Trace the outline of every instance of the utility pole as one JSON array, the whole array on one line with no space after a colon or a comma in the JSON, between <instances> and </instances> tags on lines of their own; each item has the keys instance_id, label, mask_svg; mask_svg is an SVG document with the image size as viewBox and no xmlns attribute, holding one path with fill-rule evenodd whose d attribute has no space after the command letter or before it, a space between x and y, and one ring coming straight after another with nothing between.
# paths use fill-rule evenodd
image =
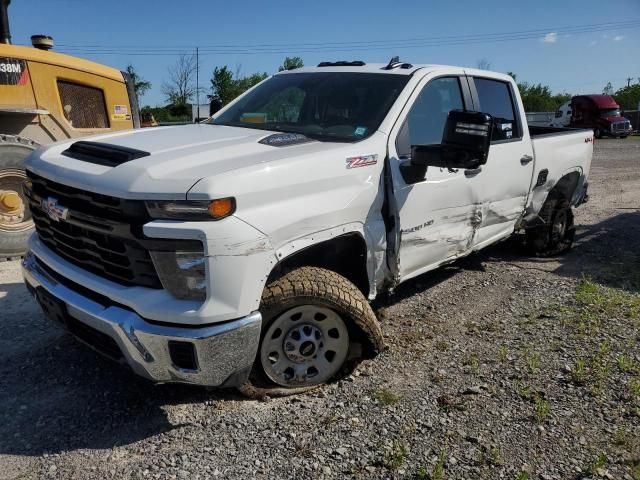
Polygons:
<instances>
[{"instance_id":1,"label":"utility pole","mask_svg":"<svg viewBox=\"0 0 640 480\"><path fill-rule=\"evenodd\" d=\"M630 85L630 83L632 79L632 77L628 77L627 80L627 87L631 86Z\"/></svg>"},{"instance_id":2,"label":"utility pole","mask_svg":"<svg viewBox=\"0 0 640 480\"><path fill-rule=\"evenodd\" d=\"M196 90L197 112L197 116L196 120L200 118L200 112L199 91L199 49L200 48L196 47Z\"/></svg>"}]
</instances>

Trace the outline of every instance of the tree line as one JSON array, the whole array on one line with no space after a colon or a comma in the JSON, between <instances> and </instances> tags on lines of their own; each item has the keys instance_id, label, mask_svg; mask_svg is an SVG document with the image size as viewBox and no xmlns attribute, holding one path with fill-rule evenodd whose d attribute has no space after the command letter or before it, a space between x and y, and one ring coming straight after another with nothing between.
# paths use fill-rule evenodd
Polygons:
<instances>
[{"instance_id":1,"label":"tree line","mask_svg":"<svg viewBox=\"0 0 640 480\"><path fill-rule=\"evenodd\" d=\"M191 121L191 104L195 102L199 93L202 100L215 103L219 107L224 106L269 76L266 72L259 72L248 75L242 75L240 66L233 70L227 66L215 67L209 80L209 87L196 90L195 79L197 66L195 55L182 55L168 68L166 80L160 86L166 101L165 107L143 107L141 111L152 113L157 121ZM571 99L573 95L567 92L553 93L550 87L541 83L537 84L519 80L515 73L507 72L516 80L526 112L551 112L556 110L564 103ZM610 82L604 87L603 93L614 97L623 110L636 110L640 101L640 76L637 84L631 84L631 78L628 79L627 85L615 91ZM132 79L139 106L140 98L151 88L152 84L139 76L133 66L129 64L127 71ZM304 66L303 58L297 57L285 57L277 71L297 69ZM492 64L485 58L477 63L477 68L489 70Z\"/></svg>"}]
</instances>

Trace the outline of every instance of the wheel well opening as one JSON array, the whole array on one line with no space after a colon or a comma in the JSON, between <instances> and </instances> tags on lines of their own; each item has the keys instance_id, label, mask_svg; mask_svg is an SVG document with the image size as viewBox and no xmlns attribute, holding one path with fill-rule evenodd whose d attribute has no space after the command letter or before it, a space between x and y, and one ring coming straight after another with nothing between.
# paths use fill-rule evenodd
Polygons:
<instances>
[{"instance_id":1,"label":"wheel well opening","mask_svg":"<svg viewBox=\"0 0 640 480\"><path fill-rule=\"evenodd\" d=\"M576 190L580 176L579 172L571 172L561 178L549 193L549 197L560 197L567 201L571 201Z\"/></svg>"},{"instance_id":2,"label":"wheel well opening","mask_svg":"<svg viewBox=\"0 0 640 480\"><path fill-rule=\"evenodd\" d=\"M303 249L283 259L271 273L267 283L270 282L283 272L304 266L310 266L322 268L336 272L349 280L362 292L366 298L369 294L369 281L367 271L367 249L365 241L359 234L354 233L340 236Z\"/></svg>"}]
</instances>

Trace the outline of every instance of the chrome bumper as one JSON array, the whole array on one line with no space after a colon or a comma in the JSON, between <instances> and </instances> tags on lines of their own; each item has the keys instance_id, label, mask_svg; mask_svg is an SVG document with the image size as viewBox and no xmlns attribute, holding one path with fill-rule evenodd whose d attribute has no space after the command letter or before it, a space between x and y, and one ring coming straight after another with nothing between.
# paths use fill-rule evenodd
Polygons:
<instances>
[{"instance_id":1,"label":"chrome bumper","mask_svg":"<svg viewBox=\"0 0 640 480\"><path fill-rule=\"evenodd\" d=\"M238 386L245 381L256 356L261 328L261 316L259 312L255 312L246 317L219 324L196 328L169 326L150 323L131 310L117 305L102 305L63 284L38 264L43 260L37 259L30 251L22 262L23 276L30 290L35 293L42 288L64 306L65 315L91 329L105 334L116 342L124 361L138 374L156 382L169 382L186 383L207 386ZM187 348L194 353L194 368L181 368L176 366L169 347L169 342L180 342L193 345ZM85 341L90 346L99 351L95 345Z\"/></svg>"}]
</instances>

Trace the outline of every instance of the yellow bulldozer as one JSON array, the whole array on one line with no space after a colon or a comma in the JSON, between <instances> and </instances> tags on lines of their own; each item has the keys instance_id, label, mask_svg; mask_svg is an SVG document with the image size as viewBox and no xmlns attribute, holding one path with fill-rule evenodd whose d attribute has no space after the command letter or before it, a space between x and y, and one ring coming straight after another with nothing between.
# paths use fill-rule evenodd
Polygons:
<instances>
[{"instance_id":1,"label":"yellow bulldozer","mask_svg":"<svg viewBox=\"0 0 640 480\"><path fill-rule=\"evenodd\" d=\"M127 73L97 63L51 51L54 39L44 35L32 35L32 47L12 45L8 17L9 0L0 0L0 260L18 257L24 253L27 239L34 227L21 186L25 178L23 162L30 153L41 145L80 136L141 127L133 81Z\"/></svg>"}]
</instances>

